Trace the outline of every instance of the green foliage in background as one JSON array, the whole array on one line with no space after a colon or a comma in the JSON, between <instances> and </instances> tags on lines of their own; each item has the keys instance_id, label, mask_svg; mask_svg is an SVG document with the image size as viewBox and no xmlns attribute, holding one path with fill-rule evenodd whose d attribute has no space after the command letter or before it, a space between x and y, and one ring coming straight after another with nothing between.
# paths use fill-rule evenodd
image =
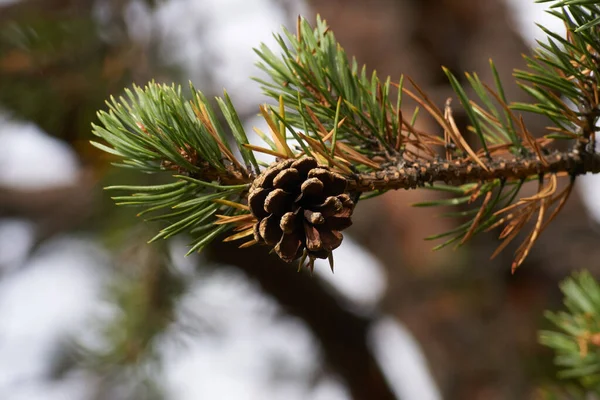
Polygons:
<instances>
[{"instance_id":1,"label":"green foliage in background","mask_svg":"<svg viewBox=\"0 0 600 400\"><path fill-rule=\"evenodd\" d=\"M588 271L582 271L565 280L560 286L564 296L565 311L555 312L547 312L546 316L556 327L556 331L545 330L540 332L539 342L553 349L556 353L555 362L560 369L558 376L565 379L575 379L584 387L600 395L600 285Z\"/></svg>"}]
</instances>

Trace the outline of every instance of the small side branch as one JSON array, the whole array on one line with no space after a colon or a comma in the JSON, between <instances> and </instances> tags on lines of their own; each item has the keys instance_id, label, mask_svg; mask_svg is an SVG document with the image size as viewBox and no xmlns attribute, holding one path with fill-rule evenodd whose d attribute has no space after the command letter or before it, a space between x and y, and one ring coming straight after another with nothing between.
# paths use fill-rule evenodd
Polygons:
<instances>
[{"instance_id":1,"label":"small side branch","mask_svg":"<svg viewBox=\"0 0 600 400\"><path fill-rule=\"evenodd\" d=\"M368 192L377 190L381 191L395 189L412 189L424 186L428 183L441 182L451 185L459 185L474 182L487 182L497 179L517 180L547 174L565 173L572 176L600 172L600 154L575 151L565 153L555 153L544 157L544 161L537 158L516 158L510 159L496 158L485 162L485 167L468 160L444 161L419 161L401 167L393 166L380 171L358 174L348 180L347 192Z\"/></svg>"}]
</instances>

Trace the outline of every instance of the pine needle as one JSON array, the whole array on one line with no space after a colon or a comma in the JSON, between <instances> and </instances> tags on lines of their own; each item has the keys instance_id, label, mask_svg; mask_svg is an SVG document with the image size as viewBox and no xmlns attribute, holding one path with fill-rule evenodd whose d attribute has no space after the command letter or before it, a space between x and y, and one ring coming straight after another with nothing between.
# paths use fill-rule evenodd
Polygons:
<instances>
[{"instance_id":1,"label":"pine needle","mask_svg":"<svg viewBox=\"0 0 600 400\"><path fill-rule=\"evenodd\" d=\"M257 242L255 239L253 239L240 245L239 248L241 249L250 247L258 243Z\"/></svg>"},{"instance_id":2,"label":"pine needle","mask_svg":"<svg viewBox=\"0 0 600 400\"><path fill-rule=\"evenodd\" d=\"M244 147L258 152L274 156L281 159L286 159L288 158L287 154L282 153L269 149L254 145L250 144L243 144Z\"/></svg>"},{"instance_id":3,"label":"pine needle","mask_svg":"<svg viewBox=\"0 0 600 400\"><path fill-rule=\"evenodd\" d=\"M459 131L452 114L451 109L447 114L448 118L447 120L448 124L444 126L448 126L451 128L447 131L451 134L452 139L459 148L467 152L473 161L479 165L486 171L490 170L487 167L471 148L462 135ZM445 107L450 108L451 99L448 99Z\"/></svg>"},{"instance_id":4,"label":"pine needle","mask_svg":"<svg viewBox=\"0 0 600 400\"><path fill-rule=\"evenodd\" d=\"M222 215L216 214L215 217L219 219L213 223L216 225L234 224L245 223L246 223L253 220L254 216L251 214L233 215L235 216Z\"/></svg>"},{"instance_id":5,"label":"pine needle","mask_svg":"<svg viewBox=\"0 0 600 400\"><path fill-rule=\"evenodd\" d=\"M285 137L285 133L282 135L277 124L273 120L269 112L269 108L265 105L260 105L260 112L270 128L273 141L275 144L278 153L284 154L284 158L289 158L293 157L293 153L288 145Z\"/></svg>"},{"instance_id":6,"label":"pine needle","mask_svg":"<svg viewBox=\"0 0 600 400\"><path fill-rule=\"evenodd\" d=\"M468 241L472 237L476 230L487 209L487 207L492 198L492 191L490 190L486 195L484 200L469 229L459 244L462 245Z\"/></svg>"},{"instance_id":7,"label":"pine needle","mask_svg":"<svg viewBox=\"0 0 600 400\"><path fill-rule=\"evenodd\" d=\"M248 211L250 210L248 206L235 202L224 199L214 199L213 202L216 203L228 206L229 207L236 208L241 210Z\"/></svg>"},{"instance_id":8,"label":"pine needle","mask_svg":"<svg viewBox=\"0 0 600 400\"><path fill-rule=\"evenodd\" d=\"M547 205L548 200L547 198L542 201L539 209L538 218L534 229L531 234L529 239L526 245L517 258L513 263L511 268L511 272L513 275L516 270L522 263L529 253L532 247L540 233Z\"/></svg>"},{"instance_id":9,"label":"pine needle","mask_svg":"<svg viewBox=\"0 0 600 400\"><path fill-rule=\"evenodd\" d=\"M229 236L223 239L224 242L228 242L237 240L243 238L253 235L254 231L252 228Z\"/></svg>"}]
</instances>

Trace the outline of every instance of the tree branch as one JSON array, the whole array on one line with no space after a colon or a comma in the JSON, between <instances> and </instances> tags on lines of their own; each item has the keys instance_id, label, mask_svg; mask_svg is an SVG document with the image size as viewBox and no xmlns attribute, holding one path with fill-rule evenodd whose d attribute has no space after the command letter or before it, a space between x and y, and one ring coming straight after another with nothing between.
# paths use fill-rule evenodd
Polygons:
<instances>
[{"instance_id":1,"label":"tree branch","mask_svg":"<svg viewBox=\"0 0 600 400\"><path fill-rule=\"evenodd\" d=\"M524 157L509 159L493 159L489 161L482 160L486 168L472 161L421 161L402 166L402 161L395 165L379 171L355 175L354 179L349 179L347 191L352 192L367 192L375 190L410 189L421 187L428 183L439 181L453 185L459 185L472 182L490 181L498 178L511 179L525 179L529 177L547 174L563 172L573 175L581 175L587 173L600 173L600 154L574 151L566 153L555 153L547 156L542 160L530 157Z\"/></svg>"}]
</instances>

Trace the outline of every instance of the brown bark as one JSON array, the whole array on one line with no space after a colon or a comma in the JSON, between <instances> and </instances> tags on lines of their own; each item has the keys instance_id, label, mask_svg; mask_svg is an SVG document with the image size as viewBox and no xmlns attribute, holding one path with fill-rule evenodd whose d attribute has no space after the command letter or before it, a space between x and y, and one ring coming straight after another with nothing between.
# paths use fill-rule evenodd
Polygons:
<instances>
[{"instance_id":1,"label":"brown bark","mask_svg":"<svg viewBox=\"0 0 600 400\"><path fill-rule=\"evenodd\" d=\"M36 225L36 234L34 246L58 234L81 227L88 223L97 210L100 191L97 179L88 172L83 172L73 184L41 189L21 189L9 187L0 187L0 218L12 217L28 219Z\"/></svg>"},{"instance_id":2,"label":"brown bark","mask_svg":"<svg viewBox=\"0 0 600 400\"><path fill-rule=\"evenodd\" d=\"M393 166L377 172L358 174L354 180L349 180L347 190L351 192L366 192L376 190L405 189L412 189L423 186L427 183L442 182L456 186L472 182L487 182L497 179L525 179L533 176L564 172L570 175L577 175L600 172L600 154L571 152L569 153L557 153L544 157L543 161L536 158L514 158L510 160L501 159L483 160L483 166L471 161L438 161L414 163L403 167Z\"/></svg>"}]
</instances>

